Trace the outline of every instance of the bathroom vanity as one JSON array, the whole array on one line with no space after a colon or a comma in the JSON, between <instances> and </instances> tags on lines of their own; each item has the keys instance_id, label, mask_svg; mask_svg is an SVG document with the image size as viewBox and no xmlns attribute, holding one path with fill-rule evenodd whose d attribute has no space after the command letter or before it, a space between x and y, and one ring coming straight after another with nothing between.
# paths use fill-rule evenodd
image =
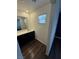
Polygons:
<instances>
[{"instance_id":1,"label":"bathroom vanity","mask_svg":"<svg viewBox=\"0 0 79 59\"><path fill-rule=\"evenodd\" d=\"M42 59L43 58L44 59L45 54L46 50L46 46L42 43L36 39L35 35L35 31L31 30L32 31L28 31L24 32L26 31L19 33L18 31L17 40L21 49L22 54L24 59Z\"/></svg>"}]
</instances>

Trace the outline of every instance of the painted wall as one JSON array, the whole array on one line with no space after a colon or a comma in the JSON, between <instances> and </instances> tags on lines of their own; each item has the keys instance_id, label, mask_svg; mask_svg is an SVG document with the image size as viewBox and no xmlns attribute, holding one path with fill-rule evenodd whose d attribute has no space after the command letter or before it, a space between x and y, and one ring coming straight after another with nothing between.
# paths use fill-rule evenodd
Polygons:
<instances>
[{"instance_id":1,"label":"painted wall","mask_svg":"<svg viewBox=\"0 0 79 59\"><path fill-rule=\"evenodd\" d=\"M61 8L61 0L56 0L56 2L54 12L52 11L51 18L51 20L50 24L51 22L50 27L50 37L48 49L48 55L49 55L53 41L54 39L56 28L58 20L59 12ZM52 9L53 10L53 6Z\"/></svg>"},{"instance_id":2,"label":"painted wall","mask_svg":"<svg viewBox=\"0 0 79 59\"><path fill-rule=\"evenodd\" d=\"M47 46L47 49L46 54L48 54L48 50L49 42L49 36L50 30L49 25L50 27L51 14L51 9L53 12L54 8L55 5L53 4L54 5L50 4L47 4L37 9L30 14L31 18L30 20L31 24L31 28L35 30L36 32L36 36L37 40L38 40ZM38 16L46 13L47 15L46 23L44 24L39 24L38 21ZM53 8L51 8L52 6Z\"/></svg>"},{"instance_id":3,"label":"painted wall","mask_svg":"<svg viewBox=\"0 0 79 59\"><path fill-rule=\"evenodd\" d=\"M29 14L24 12L25 11L21 11L17 10L17 16L21 16L26 17L29 19Z\"/></svg>"},{"instance_id":4,"label":"painted wall","mask_svg":"<svg viewBox=\"0 0 79 59\"><path fill-rule=\"evenodd\" d=\"M48 32L49 20L49 11L50 7L48 6L51 6L47 4L47 5L41 7L37 9L33 12L31 14L31 26L32 24L31 28L35 29L36 33L36 35L37 39L46 45L47 45L48 36ZM47 13L47 20L45 24L39 24L38 21L38 16L42 14L44 14Z\"/></svg>"}]
</instances>

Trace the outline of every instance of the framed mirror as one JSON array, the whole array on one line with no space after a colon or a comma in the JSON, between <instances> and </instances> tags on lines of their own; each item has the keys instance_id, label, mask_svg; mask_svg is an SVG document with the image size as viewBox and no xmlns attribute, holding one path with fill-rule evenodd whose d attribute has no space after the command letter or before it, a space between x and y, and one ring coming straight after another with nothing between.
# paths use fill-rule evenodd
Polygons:
<instances>
[{"instance_id":1,"label":"framed mirror","mask_svg":"<svg viewBox=\"0 0 79 59\"><path fill-rule=\"evenodd\" d=\"M26 17L18 16L17 17L17 31L18 31L22 30L27 29L27 18Z\"/></svg>"}]
</instances>

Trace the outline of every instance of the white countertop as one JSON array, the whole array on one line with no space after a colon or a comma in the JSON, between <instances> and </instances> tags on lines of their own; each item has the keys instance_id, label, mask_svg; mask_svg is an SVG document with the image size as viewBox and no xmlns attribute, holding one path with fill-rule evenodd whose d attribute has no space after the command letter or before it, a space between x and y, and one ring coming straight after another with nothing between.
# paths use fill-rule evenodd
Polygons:
<instances>
[{"instance_id":1,"label":"white countertop","mask_svg":"<svg viewBox=\"0 0 79 59\"><path fill-rule=\"evenodd\" d=\"M35 30L32 29L30 30L25 29L23 30L17 31L17 36L27 33L28 33Z\"/></svg>"}]
</instances>

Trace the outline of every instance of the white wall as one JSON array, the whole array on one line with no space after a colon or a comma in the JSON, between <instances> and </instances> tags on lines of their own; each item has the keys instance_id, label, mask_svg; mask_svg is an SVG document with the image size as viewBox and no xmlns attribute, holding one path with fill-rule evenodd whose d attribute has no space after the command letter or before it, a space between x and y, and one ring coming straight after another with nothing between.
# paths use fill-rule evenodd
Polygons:
<instances>
[{"instance_id":1,"label":"white wall","mask_svg":"<svg viewBox=\"0 0 79 59\"><path fill-rule=\"evenodd\" d=\"M25 11L21 11L17 10L17 16L21 16L29 18L29 14L24 12Z\"/></svg>"},{"instance_id":2,"label":"white wall","mask_svg":"<svg viewBox=\"0 0 79 59\"><path fill-rule=\"evenodd\" d=\"M49 12L50 7L48 6L51 6L47 4L47 5L41 7L37 9L33 12L31 14L31 26L32 24L31 28L35 29L36 33L36 35L37 39L46 45L47 45L48 33L49 20ZM47 20L46 24L42 24L44 25L38 23L38 16L42 14L43 14L46 13L48 14L47 16Z\"/></svg>"},{"instance_id":3,"label":"white wall","mask_svg":"<svg viewBox=\"0 0 79 59\"><path fill-rule=\"evenodd\" d=\"M54 3L53 6L51 4L47 4L37 9L30 14L31 18L30 17L31 28L35 30L36 32L36 36L37 40L38 40L47 46L47 48L46 55L48 53L49 39L49 33L50 29L49 29L51 17L51 9L53 12L54 7ZM46 24L39 24L38 21L38 16L42 14L45 14L43 13L47 13L47 17ZM50 8L53 7L53 9Z\"/></svg>"},{"instance_id":4,"label":"white wall","mask_svg":"<svg viewBox=\"0 0 79 59\"><path fill-rule=\"evenodd\" d=\"M53 41L54 39L56 28L58 20L59 12L61 8L60 4L61 6L61 0L56 0L55 9L54 7L54 12L52 11L51 17L52 15L51 19L50 30L50 37L48 49L48 55L49 55ZM52 9L53 11L53 6ZM53 15L54 15L54 16L53 17Z\"/></svg>"}]
</instances>

